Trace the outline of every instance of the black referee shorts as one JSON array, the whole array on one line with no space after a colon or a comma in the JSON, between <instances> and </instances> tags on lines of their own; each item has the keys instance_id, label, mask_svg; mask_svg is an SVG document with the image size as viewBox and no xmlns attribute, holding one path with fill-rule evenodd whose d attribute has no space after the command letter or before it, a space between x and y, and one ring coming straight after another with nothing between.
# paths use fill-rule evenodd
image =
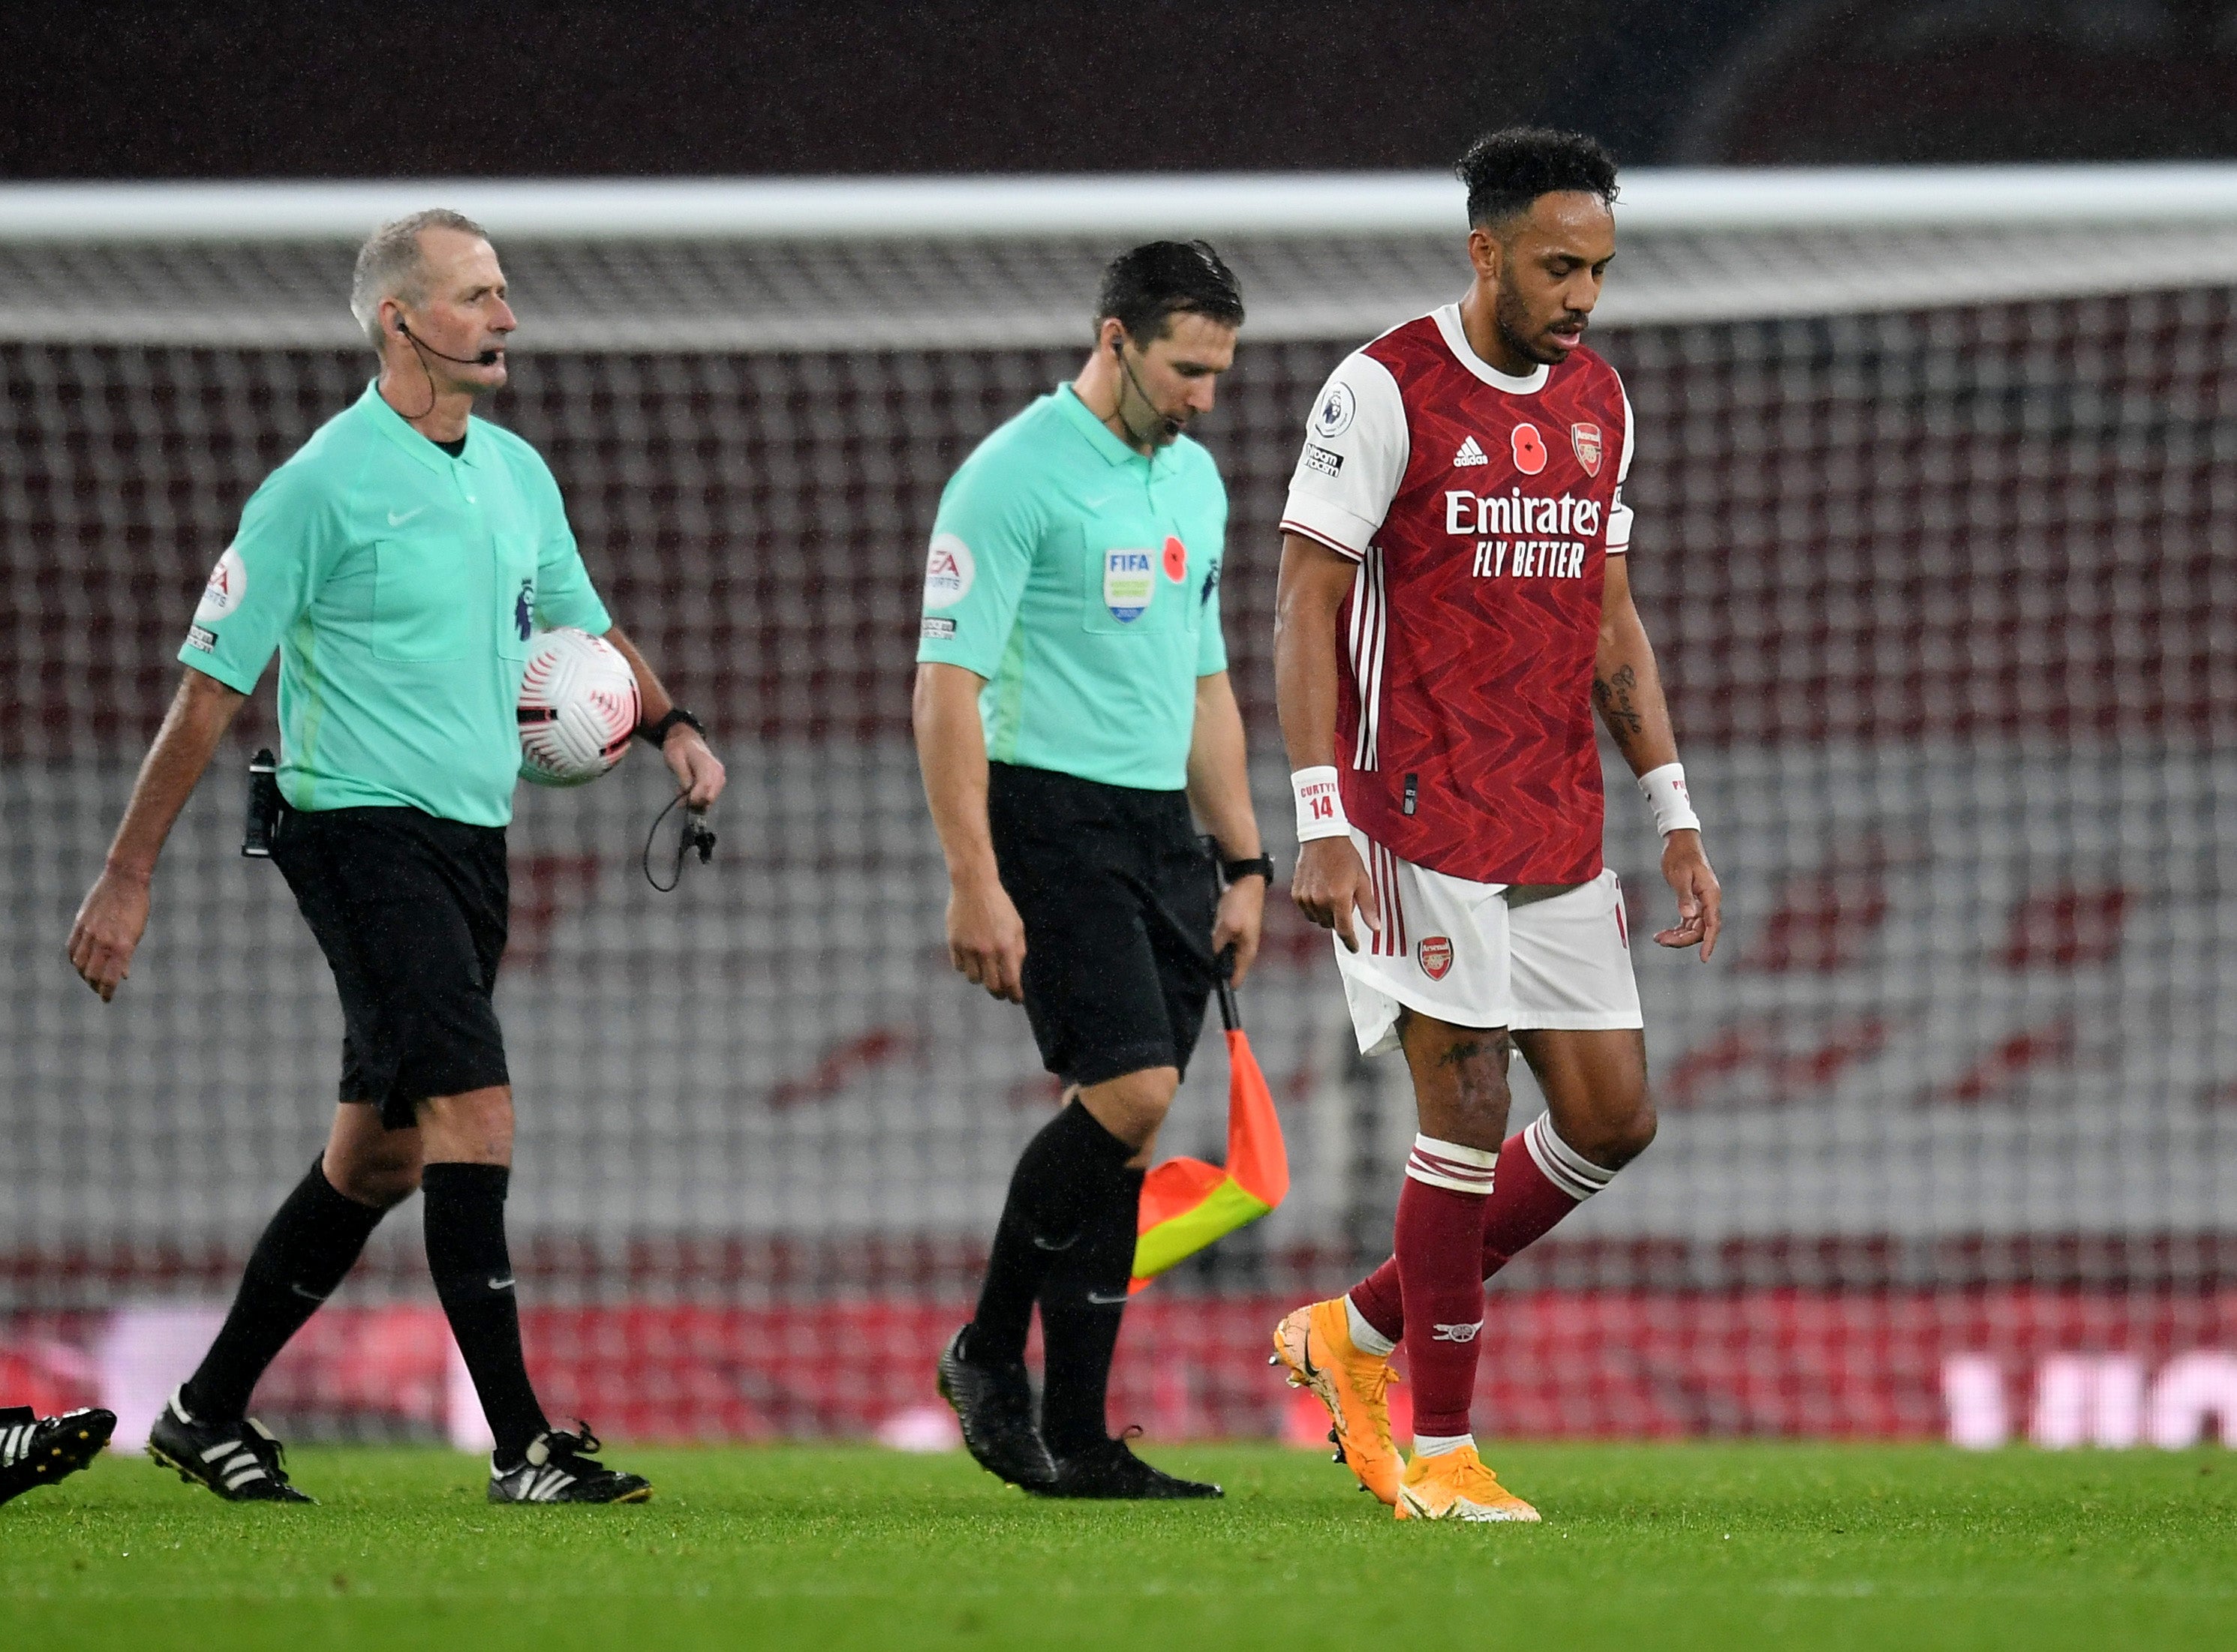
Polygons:
<instances>
[{"instance_id":1,"label":"black referee shorts","mask_svg":"<svg viewBox=\"0 0 2237 1652\"><path fill-rule=\"evenodd\" d=\"M1210 944L1217 900L1210 858L1195 831L1185 794L1108 786L1049 771L991 763L987 812L1000 876L1020 915L1027 938L1022 996L1046 1068L1068 1084L1090 1085L1157 1066L1185 1070L1198 1037L1216 973Z\"/></svg>"},{"instance_id":2,"label":"black referee shorts","mask_svg":"<svg viewBox=\"0 0 2237 1652\"><path fill-rule=\"evenodd\" d=\"M415 1128L419 1101L510 1083L492 992L507 934L509 892L505 831L440 819L406 806L285 813L273 842L273 854L333 971L346 1023L339 1100L373 1104L389 1129Z\"/></svg>"}]
</instances>

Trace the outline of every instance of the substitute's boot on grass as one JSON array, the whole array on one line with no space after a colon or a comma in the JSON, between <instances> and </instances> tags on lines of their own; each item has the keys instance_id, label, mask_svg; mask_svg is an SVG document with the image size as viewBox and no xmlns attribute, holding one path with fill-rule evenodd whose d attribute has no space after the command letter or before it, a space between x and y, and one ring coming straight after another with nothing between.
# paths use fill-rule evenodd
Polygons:
<instances>
[{"instance_id":1,"label":"substitute's boot on grass","mask_svg":"<svg viewBox=\"0 0 2237 1652\"><path fill-rule=\"evenodd\" d=\"M1055 1475L1046 1485L1027 1488L1041 1496L1056 1498L1118 1500L1190 1500L1223 1497L1224 1489L1216 1484L1192 1482L1166 1473L1135 1457L1125 1442L1141 1432L1131 1427L1123 1439L1109 1439L1081 1454L1055 1458Z\"/></svg>"},{"instance_id":2,"label":"substitute's boot on grass","mask_svg":"<svg viewBox=\"0 0 2237 1652\"><path fill-rule=\"evenodd\" d=\"M89 1407L42 1419L30 1406L0 1408L0 1504L39 1485L51 1484L88 1465L108 1442L116 1422L113 1412Z\"/></svg>"},{"instance_id":3,"label":"substitute's boot on grass","mask_svg":"<svg viewBox=\"0 0 2237 1652\"><path fill-rule=\"evenodd\" d=\"M578 1420L576 1432L548 1429L531 1441L519 1464L501 1469L493 1455L487 1497L492 1504L637 1504L650 1500L652 1485L642 1476L608 1469L591 1455L603 1448L587 1424Z\"/></svg>"},{"instance_id":4,"label":"substitute's boot on grass","mask_svg":"<svg viewBox=\"0 0 2237 1652\"><path fill-rule=\"evenodd\" d=\"M1338 1297L1296 1309L1276 1326L1270 1364L1286 1366L1290 1385L1308 1388L1330 1414L1337 1460L1349 1466L1362 1486L1387 1505L1396 1504L1403 1466L1393 1444L1386 1390L1396 1377L1389 1360L1358 1349L1351 1339L1344 1299Z\"/></svg>"},{"instance_id":5,"label":"substitute's boot on grass","mask_svg":"<svg viewBox=\"0 0 2237 1652\"><path fill-rule=\"evenodd\" d=\"M1538 1523L1541 1517L1532 1505L1500 1485L1493 1471L1482 1463L1475 1445L1469 1445L1431 1457L1417 1457L1406 1465L1395 1510L1396 1519L1456 1520L1468 1522Z\"/></svg>"},{"instance_id":6,"label":"substitute's boot on grass","mask_svg":"<svg viewBox=\"0 0 2237 1652\"><path fill-rule=\"evenodd\" d=\"M1034 1420L1031 1385L1022 1361L979 1363L969 1357L969 1325L957 1331L938 1359L938 1392L956 1412L966 1448L980 1466L1004 1481L1033 1491L1046 1490L1057 1471Z\"/></svg>"},{"instance_id":7,"label":"substitute's boot on grass","mask_svg":"<svg viewBox=\"0 0 2237 1652\"><path fill-rule=\"evenodd\" d=\"M184 1482L202 1485L227 1500L311 1504L316 1500L292 1485L283 1466L284 1447L267 1428L253 1418L219 1422L196 1418L186 1409L180 1391L175 1391L151 1426L146 1451L157 1464L175 1470Z\"/></svg>"}]
</instances>

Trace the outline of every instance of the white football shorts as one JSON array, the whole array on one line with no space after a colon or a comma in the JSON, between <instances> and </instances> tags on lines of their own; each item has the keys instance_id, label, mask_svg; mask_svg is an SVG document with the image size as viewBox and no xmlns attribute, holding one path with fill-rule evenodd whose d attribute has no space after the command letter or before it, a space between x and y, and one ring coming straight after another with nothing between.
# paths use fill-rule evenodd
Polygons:
<instances>
[{"instance_id":1,"label":"white football shorts","mask_svg":"<svg viewBox=\"0 0 2237 1652\"><path fill-rule=\"evenodd\" d=\"M1361 951L1352 954L1337 938L1334 944L1360 1050L1369 1056L1397 1049L1399 1010L1403 1006L1455 1025L1517 1030L1599 1030L1639 1028L1644 1023L1628 945L1627 920L1620 881L1613 868L1574 886L1516 886L1476 883L1415 866L1375 844L1355 827L1350 838L1368 865L1378 903L1379 934L1355 918Z\"/></svg>"}]
</instances>

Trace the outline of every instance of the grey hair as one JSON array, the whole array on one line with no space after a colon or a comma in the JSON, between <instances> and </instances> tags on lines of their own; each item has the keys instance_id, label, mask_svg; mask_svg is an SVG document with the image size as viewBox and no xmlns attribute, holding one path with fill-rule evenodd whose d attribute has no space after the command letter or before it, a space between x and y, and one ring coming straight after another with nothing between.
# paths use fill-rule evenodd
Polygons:
<instances>
[{"instance_id":1,"label":"grey hair","mask_svg":"<svg viewBox=\"0 0 2237 1652\"><path fill-rule=\"evenodd\" d=\"M354 266L350 300L351 312L377 353L385 348L378 310L385 299L399 297L415 304L424 300L422 233L432 228L452 229L487 240L486 232L478 224L457 211L431 207L382 224L359 249Z\"/></svg>"}]
</instances>

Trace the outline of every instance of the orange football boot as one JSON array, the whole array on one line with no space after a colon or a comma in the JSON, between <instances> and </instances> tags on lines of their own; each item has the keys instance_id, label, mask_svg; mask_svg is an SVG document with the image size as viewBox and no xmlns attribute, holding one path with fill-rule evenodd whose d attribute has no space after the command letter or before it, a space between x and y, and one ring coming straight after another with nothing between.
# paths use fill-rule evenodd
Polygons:
<instances>
[{"instance_id":1,"label":"orange football boot","mask_svg":"<svg viewBox=\"0 0 2237 1652\"><path fill-rule=\"evenodd\" d=\"M1455 1519L1463 1521L1538 1523L1541 1517L1531 1504L1502 1488L1472 1445L1433 1457L1416 1457L1406 1464L1395 1507L1396 1519Z\"/></svg>"},{"instance_id":2,"label":"orange football boot","mask_svg":"<svg viewBox=\"0 0 2237 1652\"><path fill-rule=\"evenodd\" d=\"M1326 1408L1333 1425L1331 1438L1338 1448L1338 1459L1349 1465L1362 1485L1386 1504L1396 1504L1403 1465L1393 1445L1386 1393L1389 1384L1396 1379L1388 1359L1360 1351L1350 1339L1344 1298L1339 1297L1296 1309L1279 1322L1273 1334L1274 1353L1268 1363L1287 1366L1289 1385L1308 1388Z\"/></svg>"}]
</instances>

